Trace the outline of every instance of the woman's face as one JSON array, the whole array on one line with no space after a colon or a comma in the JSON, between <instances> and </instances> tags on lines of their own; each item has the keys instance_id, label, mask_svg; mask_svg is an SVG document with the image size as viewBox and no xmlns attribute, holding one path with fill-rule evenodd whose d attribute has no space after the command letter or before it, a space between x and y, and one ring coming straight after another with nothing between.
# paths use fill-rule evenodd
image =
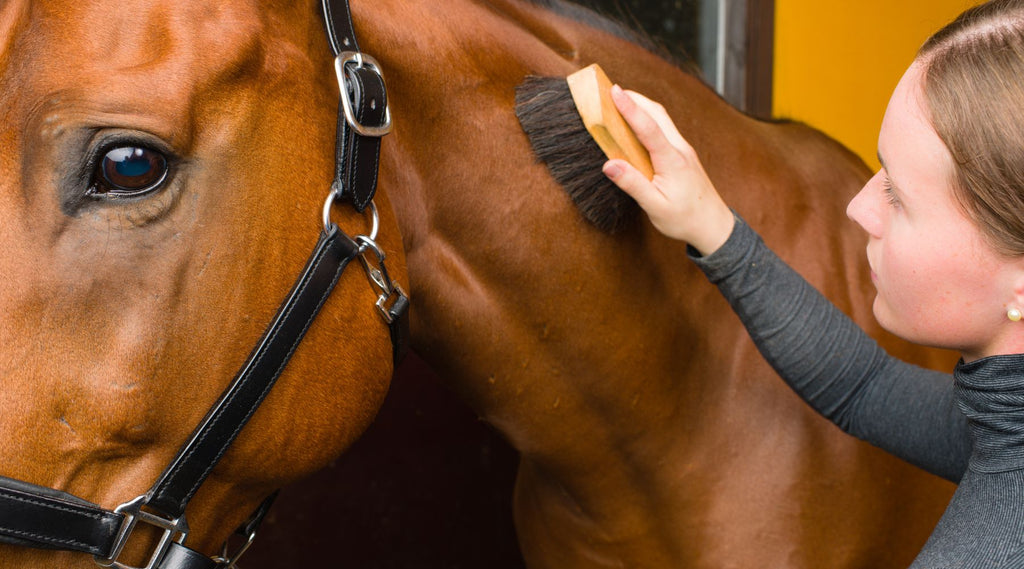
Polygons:
<instances>
[{"instance_id":1,"label":"woman's face","mask_svg":"<svg viewBox=\"0 0 1024 569\"><path fill-rule=\"evenodd\" d=\"M882 168L849 204L847 214L869 234L867 255L877 293L872 310L883 328L916 343L960 350L967 360L1002 353L1020 351L1005 347L1014 331L1011 326L1023 327L1024 323L1011 323L1006 317L1007 307L1015 304L1014 289L1020 264L997 253L983 238L981 232L957 204L952 191L953 159L930 124L922 90L922 68L916 63L910 67L894 91L882 123L878 149Z\"/></svg>"}]
</instances>

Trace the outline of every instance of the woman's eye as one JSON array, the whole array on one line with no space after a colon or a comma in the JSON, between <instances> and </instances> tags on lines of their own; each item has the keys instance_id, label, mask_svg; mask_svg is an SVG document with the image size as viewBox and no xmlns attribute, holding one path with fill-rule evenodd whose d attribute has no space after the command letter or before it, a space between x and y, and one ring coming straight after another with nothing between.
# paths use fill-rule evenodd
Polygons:
<instances>
[{"instance_id":1,"label":"woman's eye","mask_svg":"<svg viewBox=\"0 0 1024 569\"><path fill-rule=\"evenodd\" d=\"M166 179L168 172L168 160L163 154L150 148L126 146L109 149L100 160L94 173L90 194L99 197L125 198L143 195L155 189Z\"/></svg>"}]
</instances>

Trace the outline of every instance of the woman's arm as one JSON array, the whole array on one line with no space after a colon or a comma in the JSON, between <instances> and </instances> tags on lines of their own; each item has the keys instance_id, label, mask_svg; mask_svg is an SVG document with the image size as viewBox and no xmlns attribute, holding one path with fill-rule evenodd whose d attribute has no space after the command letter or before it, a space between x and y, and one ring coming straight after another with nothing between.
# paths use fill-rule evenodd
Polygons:
<instances>
[{"instance_id":1,"label":"woman's arm","mask_svg":"<svg viewBox=\"0 0 1024 569\"><path fill-rule=\"evenodd\" d=\"M658 230L670 237L689 242L694 261L718 287L740 317L761 353L783 378L814 409L846 431L935 474L957 482L965 471L971 447L967 421L954 402L951 375L926 370L890 357L853 322L768 249L752 229L734 215L715 190L689 144L683 139L662 107L638 95L615 89L612 98L650 153L656 174L651 182L621 159L607 162L604 171L617 185L636 199Z\"/></svg>"},{"instance_id":2,"label":"woman's arm","mask_svg":"<svg viewBox=\"0 0 1024 569\"><path fill-rule=\"evenodd\" d=\"M959 481L966 469L972 446L967 421L955 403L951 375L920 368L892 357L804 279L778 258L742 220L737 219L735 230L724 245L709 257L692 256L696 263L719 288L743 322L759 351L792 389L813 408L848 433L869 442L921 468L952 481Z\"/></svg>"}]
</instances>

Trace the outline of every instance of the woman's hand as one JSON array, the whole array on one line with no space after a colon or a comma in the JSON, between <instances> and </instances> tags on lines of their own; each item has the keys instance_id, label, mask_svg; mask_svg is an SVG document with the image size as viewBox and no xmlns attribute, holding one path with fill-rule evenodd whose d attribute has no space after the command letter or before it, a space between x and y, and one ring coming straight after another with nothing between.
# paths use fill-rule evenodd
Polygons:
<instances>
[{"instance_id":1,"label":"woman's hand","mask_svg":"<svg viewBox=\"0 0 1024 569\"><path fill-rule=\"evenodd\" d=\"M662 106L637 93L624 91L616 85L612 89L612 97L618 109L650 154L654 172L653 180L649 180L625 160L610 160L604 165L603 172L620 188L635 199L646 212L657 229L668 237L686 241L704 255L709 255L725 243L732 231L735 221L731 211L718 194L705 172L694 150L681 135Z\"/></svg>"}]
</instances>

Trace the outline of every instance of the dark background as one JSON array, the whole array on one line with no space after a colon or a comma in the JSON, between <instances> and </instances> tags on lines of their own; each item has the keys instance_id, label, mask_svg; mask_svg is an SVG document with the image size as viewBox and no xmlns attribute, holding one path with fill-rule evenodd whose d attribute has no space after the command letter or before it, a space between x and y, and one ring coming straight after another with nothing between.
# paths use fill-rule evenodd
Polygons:
<instances>
[{"instance_id":1,"label":"dark background","mask_svg":"<svg viewBox=\"0 0 1024 569\"><path fill-rule=\"evenodd\" d=\"M302 567L370 569L523 569L515 536L511 507L517 457L515 451L448 391L421 359L411 354L397 371L392 387L376 421L359 441L329 468L298 485L283 490L253 546L239 564L246 569L272 569ZM623 21L641 26L654 40L677 56L684 53L696 58L696 8L689 2L669 0L586 0L579 2Z\"/></svg>"},{"instance_id":2,"label":"dark background","mask_svg":"<svg viewBox=\"0 0 1024 569\"><path fill-rule=\"evenodd\" d=\"M584 5L613 18L630 24L634 27L643 31L654 40L675 55L687 55L694 59L699 59L697 24L699 20L698 6L696 0L579 0L575 3Z\"/></svg>"}]
</instances>

